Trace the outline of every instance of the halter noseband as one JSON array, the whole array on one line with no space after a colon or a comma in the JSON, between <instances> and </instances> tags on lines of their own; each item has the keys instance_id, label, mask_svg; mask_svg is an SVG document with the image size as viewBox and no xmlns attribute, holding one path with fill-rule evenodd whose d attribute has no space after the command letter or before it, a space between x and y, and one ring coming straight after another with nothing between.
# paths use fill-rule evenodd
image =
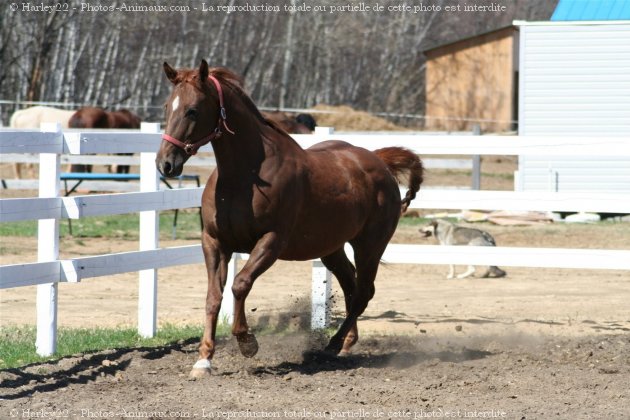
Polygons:
<instances>
[{"instance_id":1,"label":"halter noseband","mask_svg":"<svg viewBox=\"0 0 630 420\"><path fill-rule=\"evenodd\" d=\"M193 143L185 143L167 134L162 134L162 139L184 150L185 153L192 156L197 153L198 149L215 139L220 138L223 133L221 127L222 125L229 134L236 134L227 126L227 117L224 105L222 86L214 76L210 75L208 77L214 84L218 92L220 111L218 122L213 132L207 136Z\"/></svg>"}]
</instances>

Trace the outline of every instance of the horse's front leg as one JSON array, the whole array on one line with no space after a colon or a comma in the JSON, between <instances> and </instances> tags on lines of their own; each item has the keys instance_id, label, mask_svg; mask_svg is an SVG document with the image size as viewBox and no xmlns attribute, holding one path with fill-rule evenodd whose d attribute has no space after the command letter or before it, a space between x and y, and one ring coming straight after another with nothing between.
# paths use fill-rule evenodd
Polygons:
<instances>
[{"instance_id":1,"label":"horse's front leg","mask_svg":"<svg viewBox=\"0 0 630 420\"><path fill-rule=\"evenodd\" d=\"M208 282L206 302L206 309L205 326L203 335L199 349L199 358L194 365L190 375L193 377L200 377L210 375L211 361L215 351L215 340L216 330L223 292L226 283L228 263L232 253L225 252L217 241L204 232L202 234L202 247L204 255L208 278Z\"/></svg>"},{"instance_id":2,"label":"horse's front leg","mask_svg":"<svg viewBox=\"0 0 630 420\"><path fill-rule=\"evenodd\" d=\"M246 357L252 357L258 352L258 344L254 335L250 333L245 314L245 301L255 280L269 268L277 260L282 248L282 243L277 233L271 232L264 235L257 243L252 251L248 260L243 268L234 279L234 283L232 288L235 300L234 307L234 319L232 333L237 339L241 353Z\"/></svg>"}]
</instances>

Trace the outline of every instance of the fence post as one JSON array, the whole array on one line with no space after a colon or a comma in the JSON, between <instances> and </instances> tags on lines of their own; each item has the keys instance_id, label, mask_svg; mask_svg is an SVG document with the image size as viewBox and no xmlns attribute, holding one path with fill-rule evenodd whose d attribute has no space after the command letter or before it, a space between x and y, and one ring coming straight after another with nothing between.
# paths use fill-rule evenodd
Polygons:
<instances>
[{"instance_id":1,"label":"fence post","mask_svg":"<svg viewBox=\"0 0 630 420\"><path fill-rule=\"evenodd\" d=\"M58 294L58 282L38 285L36 302L37 312L36 352L41 356L50 356L56 352L57 340L57 316ZM60 173L60 155L56 153L41 153L39 168L39 198L59 197ZM53 219L42 219L38 221L38 261L43 262L59 260L59 218ZM43 123L40 128L42 132L54 132L62 136L60 123Z\"/></svg>"},{"instance_id":2,"label":"fence post","mask_svg":"<svg viewBox=\"0 0 630 420\"><path fill-rule=\"evenodd\" d=\"M139 271L138 318L138 334L143 337L153 337L157 329L157 269L148 269ZM159 212L153 211L140 211L139 246L140 251L157 249L159 245ZM144 152L140 154L140 191L145 192L158 191L159 183L159 177L155 164L157 152ZM160 133L160 123L141 123L141 131L147 133Z\"/></svg>"},{"instance_id":3,"label":"fence post","mask_svg":"<svg viewBox=\"0 0 630 420\"><path fill-rule=\"evenodd\" d=\"M225 322L229 324L233 324L234 304L234 297L232 291L233 282L238 268L238 262L240 259L240 254L234 253L228 264L228 268L226 284L224 289L219 317L219 322Z\"/></svg>"},{"instance_id":4,"label":"fence post","mask_svg":"<svg viewBox=\"0 0 630 420\"><path fill-rule=\"evenodd\" d=\"M481 164L480 155L473 155L472 158L473 167L472 170L472 181L471 190L481 190ZM481 135L481 129L479 125L475 125L473 128L473 135L477 136Z\"/></svg>"},{"instance_id":5,"label":"fence post","mask_svg":"<svg viewBox=\"0 0 630 420\"><path fill-rule=\"evenodd\" d=\"M326 328L330 324L331 312L330 301L332 285L331 284L331 274L320 260L314 260L312 268L312 297L311 330Z\"/></svg>"},{"instance_id":6,"label":"fence post","mask_svg":"<svg viewBox=\"0 0 630 420\"><path fill-rule=\"evenodd\" d=\"M514 191L522 191L523 189L522 187L523 183L520 170L516 170L515 172L514 170Z\"/></svg>"}]
</instances>

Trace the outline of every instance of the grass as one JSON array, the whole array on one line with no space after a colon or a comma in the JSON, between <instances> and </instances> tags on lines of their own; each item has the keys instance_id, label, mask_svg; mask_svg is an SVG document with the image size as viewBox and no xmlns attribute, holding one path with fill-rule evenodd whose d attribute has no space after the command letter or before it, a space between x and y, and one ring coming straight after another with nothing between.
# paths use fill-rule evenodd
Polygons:
<instances>
[{"instance_id":1,"label":"grass","mask_svg":"<svg viewBox=\"0 0 630 420\"><path fill-rule=\"evenodd\" d=\"M433 219L422 217L401 217L398 224L400 226L424 226L430 224ZM457 220L454 218L443 218L452 222L457 224Z\"/></svg>"},{"instance_id":2,"label":"grass","mask_svg":"<svg viewBox=\"0 0 630 420\"><path fill-rule=\"evenodd\" d=\"M79 242L83 238L107 238L125 240L139 240L139 216L134 214L92 217L72 221L73 238ZM200 239L200 226L198 210L193 209L179 212L177 224L176 235L178 239ZM37 222L32 220L27 222L20 222L0 223L0 236L32 237L37 235ZM172 228L174 212L160 212L160 239L170 239L172 234ZM399 224L405 226L418 226L430 223L430 219L413 217L400 218ZM60 221L60 237L67 237L69 233L67 221Z\"/></svg>"},{"instance_id":3,"label":"grass","mask_svg":"<svg viewBox=\"0 0 630 420\"><path fill-rule=\"evenodd\" d=\"M434 177L459 176L472 177L473 173L471 170L462 170L446 169L441 170L435 170L431 172ZM482 178L495 178L510 181L514 181L514 174L510 172L505 173L485 172L482 171L480 174Z\"/></svg>"},{"instance_id":4,"label":"grass","mask_svg":"<svg viewBox=\"0 0 630 420\"><path fill-rule=\"evenodd\" d=\"M135 214L125 214L95 217L90 217L72 221L73 237L78 239L83 238L99 238L103 237L115 239L130 240L137 240L139 236L139 216ZM198 239L200 235L200 224L198 210L194 209L186 211L179 211L177 223L176 236L180 239ZM0 236L32 237L37 235L38 221L0 223ZM174 211L160 212L160 237L171 239L174 216ZM64 237L69 235L68 221L60 221L60 235Z\"/></svg>"},{"instance_id":5,"label":"grass","mask_svg":"<svg viewBox=\"0 0 630 420\"><path fill-rule=\"evenodd\" d=\"M119 348L156 347L164 346L184 340L193 339L199 339L203 333L203 326L199 325L183 326L177 326L168 324L161 327L154 338L143 338L139 336L135 328L100 328L94 329L78 328L58 328L58 345L56 354L49 357L42 357L36 354L35 348L36 330L34 326L14 326L0 328L0 369L17 368L34 363L59 359L67 356ZM229 335L229 325L222 323L217 326L217 336Z\"/></svg>"}]
</instances>

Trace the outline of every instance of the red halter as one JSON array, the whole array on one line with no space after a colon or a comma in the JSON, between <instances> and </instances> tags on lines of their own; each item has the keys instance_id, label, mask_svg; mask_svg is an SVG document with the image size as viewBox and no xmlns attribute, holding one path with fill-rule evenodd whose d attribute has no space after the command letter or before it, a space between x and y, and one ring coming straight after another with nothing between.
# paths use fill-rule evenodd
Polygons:
<instances>
[{"instance_id":1,"label":"red halter","mask_svg":"<svg viewBox=\"0 0 630 420\"><path fill-rule=\"evenodd\" d=\"M187 155L195 155L200 148L215 139L218 139L223 133L221 129L222 125L229 134L236 134L227 126L227 120L226 111L224 106L223 93L221 85L217 79L213 76L209 75L209 79L213 82L218 92L220 109L220 113L217 125L213 132L207 136L193 143L185 143L169 135L165 134L162 135L162 139L169 142L178 147L184 150Z\"/></svg>"}]
</instances>

